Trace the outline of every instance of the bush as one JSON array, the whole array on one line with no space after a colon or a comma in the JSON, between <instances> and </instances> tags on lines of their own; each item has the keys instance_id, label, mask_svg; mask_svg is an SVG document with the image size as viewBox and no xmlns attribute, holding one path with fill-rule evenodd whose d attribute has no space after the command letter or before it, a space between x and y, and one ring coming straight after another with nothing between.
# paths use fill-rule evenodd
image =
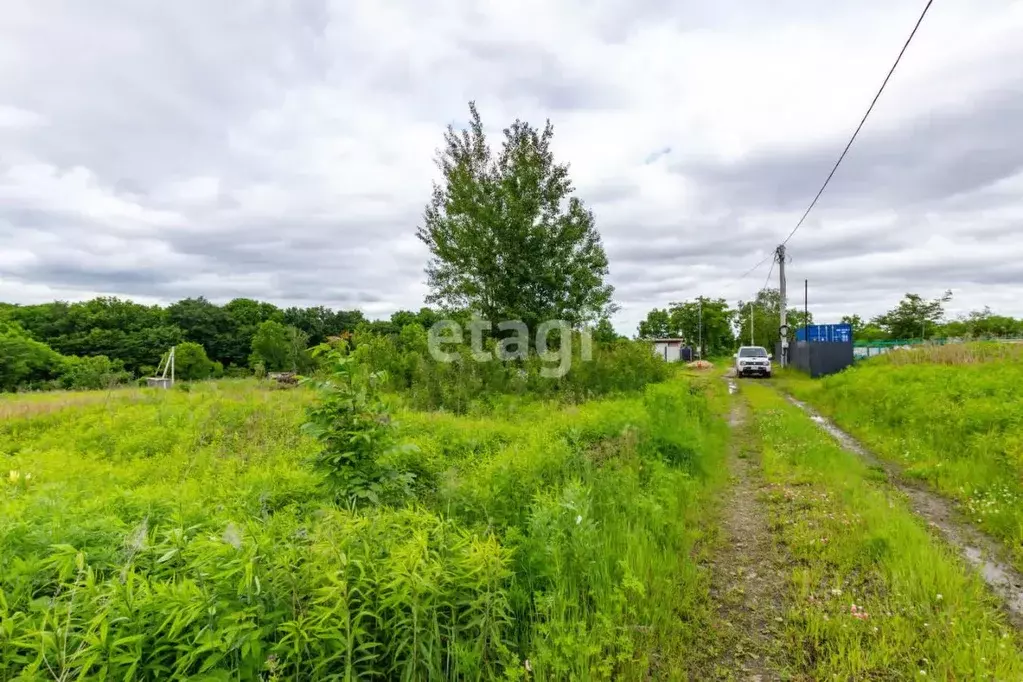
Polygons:
<instances>
[{"instance_id":1,"label":"bush","mask_svg":"<svg viewBox=\"0 0 1023 682\"><path fill-rule=\"evenodd\" d=\"M379 396L377 386L381 378L378 374L368 373L345 354L343 349L324 349L331 371L330 380L309 382L318 390L320 400L308 409L309 420L302 429L320 441L322 447L312 463L323 474L331 493L340 498L361 502L379 503L382 497L391 497L408 491L412 478L383 466L380 460L391 449L394 427L386 406Z\"/></svg>"},{"instance_id":2,"label":"bush","mask_svg":"<svg viewBox=\"0 0 1023 682\"><path fill-rule=\"evenodd\" d=\"M70 356L64 358L64 370L60 378L60 386L65 389L72 390L94 390L108 388L131 381L131 374L124 369L123 361L112 361L105 356L76 357Z\"/></svg>"},{"instance_id":3,"label":"bush","mask_svg":"<svg viewBox=\"0 0 1023 682\"><path fill-rule=\"evenodd\" d=\"M31 339L16 324L0 322L0 390L13 391L23 386L37 384L58 378L64 366L64 358L47 345Z\"/></svg>"},{"instance_id":4,"label":"bush","mask_svg":"<svg viewBox=\"0 0 1023 682\"><path fill-rule=\"evenodd\" d=\"M668 369L664 361L651 353L648 344L624 339L606 343L593 342L590 359L583 358L583 343L578 335L573 335L570 370L562 377L545 377L545 369L552 369L559 361L541 359L534 351L526 359L476 361L468 344L445 350L455 356L452 362L442 362L432 357L428 350L426 331L420 325L408 325L396 336L381 336L362 330L355 335L353 355L373 370L386 372L388 389L404 394L413 406L422 409L442 409L461 414L470 412L477 406L489 405L502 395L524 394L576 403L598 397L641 390L645 385L665 380ZM493 353L496 343L490 339L485 345L486 352Z\"/></svg>"},{"instance_id":5,"label":"bush","mask_svg":"<svg viewBox=\"0 0 1023 682\"><path fill-rule=\"evenodd\" d=\"M203 346L193 342L184 342L175 347L175 378L187 381L196 380L203 380L213 378L223 374L223 366L218 362L214 362L209 359Z\"/></svg>"}]
</instances>

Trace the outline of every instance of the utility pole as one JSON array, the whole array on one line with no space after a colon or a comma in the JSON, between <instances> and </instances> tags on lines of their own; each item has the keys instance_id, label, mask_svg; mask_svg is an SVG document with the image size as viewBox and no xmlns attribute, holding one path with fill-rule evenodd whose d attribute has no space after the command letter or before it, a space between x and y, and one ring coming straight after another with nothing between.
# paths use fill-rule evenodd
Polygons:
<instances>
[{"instance_id":1,"label":"utility pole","mask_svg":"<svg viewBox=\"0 0 1023 682\"><path fill-rule=\"evenodd\" d=\"M787 359L788 339L786 318L787 308L786 280L785 271L785 244L780 244L776 250L776 257L779 267L780 318L780 326L781 356L780 363L782 367L787 367Z\"/></svg>"},{"instance_id":2,"label":"utility pole","mask_svg":"<svg viewBox=\"0 0 1023 682\"><path fill-rule=\"evenodd\" d=\"M702 331L702 295L698 300L699 304L698 321L698 338L699 359L702 360L703 358Z\"/></svg>"},{"instance_id":3,"label":"utility pole","mask_svg":"<svg viewBox=\"0 0 1023 682\"><path fill-rule=\"evenodd\" d=\"M754 325L753 306L753 302L750 302L749 306L750 320L750 344L751 346L755 345L754 340Z\"/></svg>"},{"instance_id":4,"label":"utility pole","mask_svg":"<svg viewBox=\"0 0 1023 682\"><path fill-rule=\"evenodd\" d=\"M804 279L804 340L809 343L808 320L808 279Z\"/></svg>"}]
</instances>

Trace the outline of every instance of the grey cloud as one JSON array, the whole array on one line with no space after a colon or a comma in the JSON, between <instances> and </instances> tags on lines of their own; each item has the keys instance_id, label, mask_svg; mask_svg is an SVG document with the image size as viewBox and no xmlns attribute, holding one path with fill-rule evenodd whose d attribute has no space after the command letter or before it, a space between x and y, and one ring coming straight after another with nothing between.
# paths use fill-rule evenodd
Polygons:
<instances>
[{"instance_id":1,"label":"grey cloud","mask_svg":"<svg viewBox=\"0 0 1023 682\"><path fill-rule=\"evenodd\" d=\"M29 131L25 143L57 166L86 166L112 181L143 184L225 162L225 123L248 117L254 109L278 102L279 88L298 75L304 78L320 63L310 31L317 3L302 2L257 9L247 4L212 5L196 0L172 3L93 2L82 5L61 3L59 12L45 15L29 5L8 10L6 18L27 27L4 38L23 53L32 55L32 61L0 70L6 93L30 110L44 112L49 124ZM34 49L41 45L55 46L46 50Z\"/></svg>"},{"instance_id":2,"label":"grey cloud","mask_svg":"<svg viewBox=\"0 0 1023 682\"><path fill-rule=\"evenodd\" d=\"M64 262L50 262L18 273L25 282L41 282L63 287L91 289L96 288L110 288L115 291L133 291L142 294L151 295L165 289L165 285L175 281L174 277L167 271L156 268L151 269L133 268L96 268L89 265Z\"/></svg>"},{"instance_id":3,"label":"grey cloud","mask_svg":"<svg viewBox=\"0 0 1023 682\"><path fill-rule=\"evenodd\" d=\"M941 199L976 190L1023 170L1023 80L1017 80L983 100L964 104L955 111L936 112L891 130L872 130L869 121L833 178L819 204L821 208L852 205L901 206ZM734 164L714 165L680 162L674 166L675 171L692 177L704 187L713 201L755 209L799 210L808 205L848 139L843 137L821 146L803 150L774 150Z\"/></svg>"},{"instance_id":4,"label":"grey cloud","mask_svg":"<svg viewBox=\"0 0 1023 682\"><path fill-rule=\"evenodd\" d=\"M574 72L553 52L540 45L466 37L459 43L470 59L477 62L478 73L490 73L498 69L507 74L505 78L490 84L494 90L493 95L503 101L527 98L533 100L543 108L554 112L581 109L597 109L615 106L621 101L621 93L600 79L599 74L587 71Z\"/></svg>"},{"instance_id":5,"label":"grey cloud","mask_svg":"<svg viewBox=\"0 0 1023 682\"><path fill-rule=\"evenodd\" d=\"M392 129L402 123L435 128L439 145L444 124L473 97L485 108L551 118L556 130L566 119L586 130L585 111L611 108L672 132L659 118L675 120L675 112L661 109L681 83L644 85L640 73L625 91L596 64L580 69L564 43L520 38L457 20L484 9L458 9L437 35L415 19L441 10L411 3L401 10L409 21L408 44L367 33L359 17L377 5L313 0L279 3L132 3L125 0L14 0L0 29L0 82L5 104L39 117L33 126L1 129L4 169L23 163L54 168L55 177L5 187L0 212L0 287L99 292L164 300L201 295L220 301L244 294L276 302L361 307L374 314L420 305L426 251L410 239L430 190L428 171L405 166L423 129ZM1001 262L982 246L1020 232L1018 185L989 185L1023 169L1023 82L1007 60L1004 76L990 95L889 130L869 124L793 246L790 278L810 277L812 305L867 314L895 304L904 291L961 287L964 302L986 300L985 288L1017 291L1023 275L1010 247ZM667 152L649 139L619 158L636 158L636 167L612 168L602 178L589 171L579 194L595 212L609 256L612 282L626 308L618 327L631 333L646 310L700 294L747 300L766 275L768 266L733 284L790 226L790 213L804 208L845 142L845 130L813 149L783 148L730 165L677 161L687 148L676 136L666 160L637 169L644 156ZM585 33L589 48L619 42L600 58L614 58L639 27L707 32L716 44L733 29L770 31L787 22L834 22L837 12L855 15L859 7L798 0L760 7L738 0L709 3L692 0L599 0L574 4L580 19L558 29ZM918 259L932 230L979 252L950 263ZM64 196L60 177L77 166L89 172L86 196ZM211 178L217 192L195 198L169 188L196 178ZM695 183L696 203L667 196L673 180L687 194ZM385 179L353 188L363 168ZM691 183L658 176L666 162ZM624 128L605 131L616 145L634 132ZM361 126L380 111L387 127ZM856 258L864 254L886 256L883 266ZM321 142L334 145L309 168ZM563 158L578 170L587 158Z\"/></svg>"}]
</instances>

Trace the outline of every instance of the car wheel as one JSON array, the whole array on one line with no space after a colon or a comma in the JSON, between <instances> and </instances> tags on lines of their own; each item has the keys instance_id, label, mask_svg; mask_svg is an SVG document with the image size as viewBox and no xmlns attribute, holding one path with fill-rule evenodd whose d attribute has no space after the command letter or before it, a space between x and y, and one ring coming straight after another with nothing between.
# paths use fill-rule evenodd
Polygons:
<instances>
[{"instance_id":1,"label":"car wheel","mask_svg":"<svg viewBox=\"0 0 1023 682\"><path fill-rule=\"evenodd\" d=\"M771 372L767 372L763 375L766 379L770 379L772 375Z\"/></svg>"}]
</instances>

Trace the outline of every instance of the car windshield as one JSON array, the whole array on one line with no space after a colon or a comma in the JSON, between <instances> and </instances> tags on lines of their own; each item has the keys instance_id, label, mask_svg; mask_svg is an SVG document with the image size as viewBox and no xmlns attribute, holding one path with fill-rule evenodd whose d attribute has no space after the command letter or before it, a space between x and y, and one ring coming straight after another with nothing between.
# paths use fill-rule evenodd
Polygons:
<instances>
[{"instance_id":1,"label":"car windshield","mask_svg":"<svg viewBox=\"0 0 1023 682\"><path fill-rule=\"evenodd\" d=\"M754 348L744 348L740 349L739 353L740 357L767 357L767 351L763 348L756 347Z\"/></svg>"}]
</instances>

